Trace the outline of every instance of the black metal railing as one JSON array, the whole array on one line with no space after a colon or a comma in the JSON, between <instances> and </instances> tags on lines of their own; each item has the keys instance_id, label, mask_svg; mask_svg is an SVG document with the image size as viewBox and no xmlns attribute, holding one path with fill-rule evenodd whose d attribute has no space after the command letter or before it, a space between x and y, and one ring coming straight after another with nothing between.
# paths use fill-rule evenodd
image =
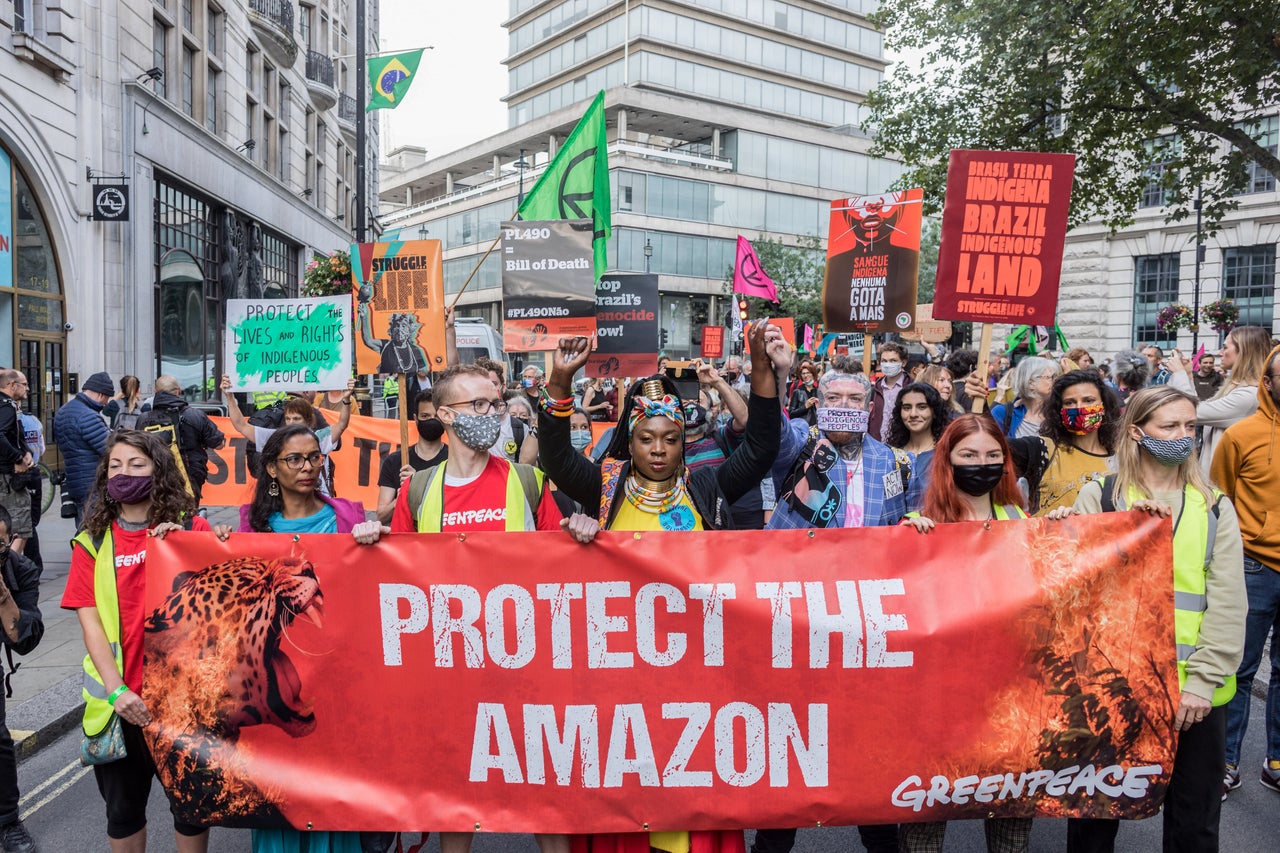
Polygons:
<instances>
[{"instance_id":1,"label":"black metal railing","mask_svg":"<svg viewBox=\"0 0 1280 853\"><path fill-rule=\"evenodd\" d=\"M334 61L328 56L313 50L308 50L306 56L305 75L308 80L333 88L335 84Z\"/></svg>"},{"instance_id":2,"label":"black metal railing","mask_svg":"<svg viewBox=\"0 0 1280 853\"><path fill-rule=\"evenodd\" d=\"M292 35L294 27L294 8L291 0L249 0L249 6L252 10L274 22L283 30Z\"/></svg>"},{"instance_id":3,"label":"black metal railing","mask_svg":"<svg viewBox=\"0 0 1280 853\"><path fill-rule=\"evenodd\" d=\"M357 118L357 109L355 97L345 94L341 94L339 99L338 110L339 119L352 125L356 124Z\"/></svg>"}]
</instances>

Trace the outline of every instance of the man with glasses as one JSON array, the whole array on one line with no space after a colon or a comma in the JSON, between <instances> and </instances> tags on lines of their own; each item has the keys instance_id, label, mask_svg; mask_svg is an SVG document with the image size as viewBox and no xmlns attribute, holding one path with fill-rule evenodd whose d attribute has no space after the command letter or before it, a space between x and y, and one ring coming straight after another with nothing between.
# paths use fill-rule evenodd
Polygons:
<instances>
[{"instance_id":1,"label":"man with glasses","mask_svg":"<svg viewBox=\"0 0 1280 853\"><path fill-rule=\"evenodd\" d=\"M9 530L14 536L12 550L22 554L26 541L33 533L31 499L26 474L35 462L27 446L21 422L21 406L28 394L28 380L21 371L10 369L0 370L0 504L8 513L11 519Z\"/></svg>"},{"instance_id":2,"label":"man with glasses","mask_svg":"<svg viewBox=\"0 0 1280 853\"><path fill-rule=\"evenodd\" d=\"M377 519L387 525L391 520L401 484L417 471L426 470L443 462L448 457L449 447L442 440L445 429L437 414L433 399L433 390L427 389L418 393L415 399L415 420L418 439L409 451L409 464L402 467L400 452L389 453L382 461L378 479L379 491L377 509Z\"/></svg>"},{"instance_id":3,"label":"man with glasses","mask_svg":"<svg viewBox=\"0 0 1280 853\"><path fill-rule=\"evenodd\" d=\"M517 464L489 452L499 438L502 420L508 405L490 380L486 370L477 366L460 366L448 369L432 389L437 415L448 436L449 450L447 461L414 474L402 485L393 510L391 526L393 532L418 532L559 530L562 517L546 487L542 473L529 466Z\"/></svg>"},{"instance_id":4,"label":"man with glasses","mask_svg":"<svg viewBox=\"0 0 1280 853\"><path fill-rule=\"evenodd\" d=\"M1280 793L1280 529L1274 521L1280 502L1280 468L1276 437L1280 420L1280 346L1270 351L1258 393L1258 412L1226 428L1212 458L1210 478L1233 503L1239 518L1244 550L1244 572L1248 601L1243 657L1237 671L1237 691L1227 706L1225 754L1227 766L1222 797L1242 784L1239 767L1244 736L1248 725L1252 683L1259 668L1266 643L1270 636L1270 671L1265 724L1266 760L1261 768L1260 784Z\"/></svg>"},{"instance_id":5,"label":"man with glasses","mask_svg":"<svg viewBox=\"0 0 1280 853\"><path fill-rule=\"evenodd\" d=\"M37 646L45 632L38 604L40 571L33 563L11 548L11 520L5 510L0 506L0 639L6 647L19 654L27 654ZM19 817L19 798L16 751L11 735L4 720L4 697L0 691L0 848L7 853L36 853L36 846Z\"/></svg>"}]
</instances>

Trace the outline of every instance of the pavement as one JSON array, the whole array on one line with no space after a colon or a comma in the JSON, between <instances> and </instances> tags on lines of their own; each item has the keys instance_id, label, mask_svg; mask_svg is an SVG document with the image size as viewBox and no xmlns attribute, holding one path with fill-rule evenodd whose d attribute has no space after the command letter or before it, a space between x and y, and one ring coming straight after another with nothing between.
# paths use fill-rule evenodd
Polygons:
<instances>
[{"instance_id":1,"label":"pavement","mask_svg":"<svg viewBox=\"0 0 1280 853\"><path fill-rule=\"evenodd\" d=\"M83 707L81 694L82 664L85 653L80 627L75 612L61 609L59 605L67 581L70 557L70 542L75 533L74 519L61 519L57 500L41 519L38 528L44 567L41 585L40 603L45 625L45 634L39 646L26 657L13 656L19 668L11 675L12 695L6 699L4 720L9 726L21 761L50 744L79 723ZM207 509L209 523L238 524L238 507L211 507ZM1252 693L1259 698L1266 698L1269 653L1264 651L1263 666L1253 684Z\"/></svg>"}]
</instances>

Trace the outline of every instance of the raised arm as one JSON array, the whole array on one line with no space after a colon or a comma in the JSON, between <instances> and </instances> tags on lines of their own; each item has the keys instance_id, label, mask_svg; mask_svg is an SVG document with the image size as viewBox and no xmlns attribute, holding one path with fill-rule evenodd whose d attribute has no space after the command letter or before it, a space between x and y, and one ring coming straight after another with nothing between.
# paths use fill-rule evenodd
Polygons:
<instances>
[{"instance_id":1,"label":"raised arm","mask_svg":"<svg viewBox=\"0 0 1280 853\"><path fill-rule=\"evenodd\" d=\"M586 337L561 338L558 348L550 353L551 367L545 388L547 394L557 407L558 412L550 412L544 400L538 404L540 458L544 470L561 491L585 507L594 508L600 501L601 477L600 467L574 450L570 442L568 413L572 411L572 395L571 388L574 374L587 362L591 349L591 341Z\"/></svg>"},{"instance_id":2,"label":"raised arm","mask_svg":"<svg viewBox=\"0 0 1280 853\"><path fill-rule=\"evenodd\" d=\"M332 444L336 445L349 424L352 410L352 405L356 384L354 377L348 379L345 395L342 399L343 407L337 422L331 427L330 436Z\"/></svg>"},{"instance_id":3,"label":"raised arm","mask_svg":"<svg viewBox=\"0 0 1280 853\"><path fill-rule=\"evenodd\" d=\"M458 351L454 310L454 306L446 306L445 311L445 325L446 367L453 367L460 363Z\"/></svg>"},{"instance_id":4,"label":"raised arm","mask_svg":"<svg viewBox=\"0 0 1280 853\"><path fill-rule=\"evenodd\" d=\"M224 374L220 386L224 403L227 407L229 421L234 429L251 442L255 442L255 427L248 423L241 411L235 396L232 392L232 384L228 374Z\"/></svg>"}]
</instances>

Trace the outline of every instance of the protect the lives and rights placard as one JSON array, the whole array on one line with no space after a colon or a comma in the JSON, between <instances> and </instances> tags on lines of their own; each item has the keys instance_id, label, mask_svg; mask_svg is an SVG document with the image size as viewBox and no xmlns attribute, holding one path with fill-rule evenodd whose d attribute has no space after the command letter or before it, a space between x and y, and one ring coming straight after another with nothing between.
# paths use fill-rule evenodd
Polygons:
<instances>
[{"instance_id":1,"label":"protect the lives and rights placard","mask_svg":"<svg viewBox=\"0 0 1280 853\"><path fill-rule=\"evenodd\" d=\"M923 191L917 188L905 191L835 200L831 204L827 260L823 288L823 322L827 332L902 332L914 326L918 273Z\"/></svg>"},{"instance_id":2,"label":"protect the lives and rights placard","mask_svg":"<svg viewBox=\"0 0 1280 853\"><path fill-rule=\"evenodd\" d=\"M352 330L351 299L347 296L278 300L256 300L230 299L226 301L226 331L224 335L224 362L235 391L290 390L324 390L345 388L352 371L352 351L350 340Z\"/></svg>"},{"instance_id":3,"label":"protect the lives and rights placard","mask_svg":"<svg viewBox=\"0 0 1280 853\"><path fill-rule=\"evenodd\" d=\"M178 532L148 544L145 698L154 721L145 731L159 767L181 818L189 822L354 829L580 833L902 822L997 816L1143 817L1157 812L1167 785L1176 739L1171 524L1139 513L1112 513L1053 522L1041 519L939 526L926 536L909 528L675 533L604 533L588 546L557 532L395 535L365 547L344 535L232 534L224 544L209 534Z\"/></svg>"},{"instance_id":4,"label":"protect the lives and rights placard","mask_svg":"<svg viewBox=\"0 0 1280 853\"><path fill-rule=\"evenodd\" d=\"M561 336L593 336L596 331L596 280L593 263L593 225L590 219L502 222L503 350L509 353L555 349Z\"/></svg>"},{"instance_id":5,"label":"protect the lives and rights placard","mask_svg":"<svg viewBox=\"0 0 1280 853\"><path fill-rule=\"evenodd\" d=\"M937 319L1000 323L1051 325L1055 314L1076 155L1030 152L955 150L951 152L943 214L933 315Z\"/></svg>"},{"instance_id":6,"label":"protect the lives and rights placard","mask_svg":"<svg viewBox=\"0 0 1280 853\"><path fill-rule=\"evenodd\" d=\"M384 241L351 245L350 252L356 307L356 356L358 372L364 374L408 375L446 369L442 252L440 240L415 240L411 241Z\"/></svg>"},{"instance_id":7,"label":"protect the lives and rights placard","mask_svg":"<svg viewBox=\"0 0 1280 853\"><path fill-rule=\"evenodd\" d=\"M645 376L654 372L657 358L659 330L659 291L657 275L643 274L639 275L610 275L602 277L596 285L596 347L584 368L588 377Z\"/></svg>"}]
</instances>

